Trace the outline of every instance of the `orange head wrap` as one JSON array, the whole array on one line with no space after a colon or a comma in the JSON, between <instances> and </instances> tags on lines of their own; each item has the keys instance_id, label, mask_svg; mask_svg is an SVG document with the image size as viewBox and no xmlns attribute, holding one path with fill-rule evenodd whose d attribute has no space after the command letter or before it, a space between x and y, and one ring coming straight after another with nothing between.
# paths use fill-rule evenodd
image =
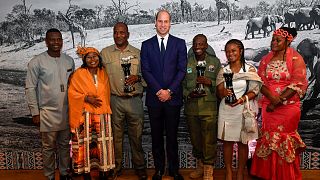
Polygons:
<instances>
[{"instance_id":1,"label":"orange head wrap","mask_svg":"<svg viewBox=\"0 0 320 180\"><path fill-rule=\"evenodd\" d=\"M99 52L96 48L92 47L82 47L78 46L77 49L77 54L80 55L78 56L82 58L87 54L91 52L96 53L99 55Z\"/></svg>"}]
</instances>

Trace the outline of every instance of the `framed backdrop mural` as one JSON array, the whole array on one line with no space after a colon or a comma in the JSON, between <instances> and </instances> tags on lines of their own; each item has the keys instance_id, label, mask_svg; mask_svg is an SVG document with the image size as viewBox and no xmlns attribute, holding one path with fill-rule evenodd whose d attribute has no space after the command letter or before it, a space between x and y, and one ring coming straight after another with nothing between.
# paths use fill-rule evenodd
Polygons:
<instances>
[{"instance_id":1,"label":"framed backdrop mural","mask_svg":"<svg viewBox=\"0 0 320 180\"><path fill-rule=\"evenodd\" d=\"M53 6L50 1L46 0L39 2L35 0L19 0L7 2L0 1L1 12L0 27L0 156L0 169L42 169L42 161L40 137L38 129L33 125L30 113L25 100L24 87L27 64L32 57L46 50L44 39L46 30L52 27L59 28L62 32L64 44L63 51L74 58L77 68L82 63L75 53L77 45L93 46L100 50L105 47L113 44L113 31L112 26L118 21L126 22L129 26L130 37L128 42L139 49L142 42L155 34L154 20L156 11L163 8L171 12L172 23L170 33L186 40L188 49L191 48L193 36L200 33L207 35L209 45L213 47L218 58L225 64L226 60L223 49L225 44L231 38L241 39L245 46L245 55L246 59L257 66L262 56L268 52L271 40L272 32L276 27L285 26L297 27L298 35L292 44L305 58L307 67L309 84L307 93L301 106L302 115L299 127L299 132L307 146L307 150L302 154L301 169L320 169L320 101L319 97L320 87L320 32L319 25L320 13L314 9L320 10L320 0L274 0L264 1L258 0L253 3L249 0L177 0L171 1L163 0L155 2L146 0L139 0L135 2L127 0L97 0L89 3L85 1L61 0L55 1ZM192 152L188 131L183 113L178 132L180 164L181 168L193 168L196 164ZM145 119L143 135L143 146L148 168L153 167L149 118L145 107ZM124 140L124 167L132 167L128 139ZM258 25L265 20L269 22L259 29L255 29L252 34L247 25L248 21L253 21ZM222 147L220 142L216 167L223 168ZM250 154L254 152L254 141L250 147ZM238 166L235 160L233 165ZM235 150L234 156L238 156Z\"/></svg>"}]
</instances>

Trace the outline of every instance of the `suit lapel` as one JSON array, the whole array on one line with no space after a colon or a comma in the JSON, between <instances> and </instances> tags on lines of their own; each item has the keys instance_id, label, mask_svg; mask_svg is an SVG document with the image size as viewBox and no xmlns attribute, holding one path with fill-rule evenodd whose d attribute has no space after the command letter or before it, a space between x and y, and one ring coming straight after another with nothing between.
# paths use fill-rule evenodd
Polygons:
<instances>
[{"instance_id":1,"label":"suit lapel","mask_svg":"<svg viewBox=\"0 0 320 180\"><path fill-rule=\"evenodd\" d=\"M174 47L173 46L174 44L173 39L169 33L169 35L167 43L166 50L164 56L164 60L163 64L165 67L167 62L168 64L169 56Z\"/></svg>"},{"instance_id":2,"label":"suit lapel","mask_svg":"<svg viewBox=\"0 0 320 180\"><path fill-rule=\"evenodd\" d=\"M158 65L158 67L161 67L162 69L163 65L163 64L161 60L160 49L158 42L157 36L155 35L152 40L152 45L154 50L156 62Z\"/></svg>"},{"instance_id":3,"label":"suit lapel","mask_svg":"<svg viewBox=\"0 0 320 180\"><path fill-rule=\"evenodd\" d=\"M154 36L152 42L153 47L157 55L158 53L160 56L160 48L158 42L157 36Z\"/></svg>"}]
</instances>

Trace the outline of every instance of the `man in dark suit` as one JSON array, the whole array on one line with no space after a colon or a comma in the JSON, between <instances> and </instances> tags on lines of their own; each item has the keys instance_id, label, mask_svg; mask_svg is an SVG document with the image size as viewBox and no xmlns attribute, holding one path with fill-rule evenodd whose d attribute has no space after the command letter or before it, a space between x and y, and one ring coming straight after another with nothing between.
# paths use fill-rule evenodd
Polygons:
<instances>
[{"instance_id":1,"label":"man in dark suit","mask_svg":"<svg viewBox=\"0 0 320 180\"><path fill-rule=\"evenodd\" d=\"M179 165L177 134L180 115L180 111L182 104L182 90L181 83L186 73L187 53L185 41L169 34L171 20L170 15L167 11L162 10L157 13L155 25L157 33L156 35L142 43L141 54L142 75L147 83L146 102L148 109L151 127L152 143L152 150L156 171L152 178L154 180L159 180L161 179L165 169L165 156L163 132L166 131L166 148L169 173L170 176L174 177L174 180L183 180L183 177L178 173Z\"/></svg>"}]
</instances>

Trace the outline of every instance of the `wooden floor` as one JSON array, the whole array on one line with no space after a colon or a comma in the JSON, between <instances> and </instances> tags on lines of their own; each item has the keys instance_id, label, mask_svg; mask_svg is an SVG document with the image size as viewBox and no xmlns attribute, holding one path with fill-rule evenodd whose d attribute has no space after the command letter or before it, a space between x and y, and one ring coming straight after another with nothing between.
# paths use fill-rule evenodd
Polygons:
<instances>
[{"instance_id":1,"label":"wooden floor","mask_svg":"<svg viewBox=\"0 0 320 180\"><path fill-rule=\"evenodd\" d=\"M46 180L42 173L42 170L0 170L0 180ZM303 178L303 180L319 180L320 178L320 170L302 170ZM135 172L131 169L129 170L124 170L122 175L117 178L117 180L138 180L138 177L133 173ZM217 180L224 180L224 170L222 169L218 169L214 171L214 179ZM179 172L184 176L185 180L190 180L189 175L189 173L193 170L191 169L183 169ZM92 180L98 180L98 173L97 171L93 171L91 172ZM148 169L147 172L149 177L148 180L151 180L152 174L153 176L154 170L152 169ZM174 179L169 176L164 176L163 180L172 180ZM81 176L72 179L76 180L82 180ZM58 172L56 172L56 180L59 180L58 176L59 176ZM244 179L249 180L252 179L246 176ZM234 178L235 180L235 175Z\"/></svg>"}]
</instances>

